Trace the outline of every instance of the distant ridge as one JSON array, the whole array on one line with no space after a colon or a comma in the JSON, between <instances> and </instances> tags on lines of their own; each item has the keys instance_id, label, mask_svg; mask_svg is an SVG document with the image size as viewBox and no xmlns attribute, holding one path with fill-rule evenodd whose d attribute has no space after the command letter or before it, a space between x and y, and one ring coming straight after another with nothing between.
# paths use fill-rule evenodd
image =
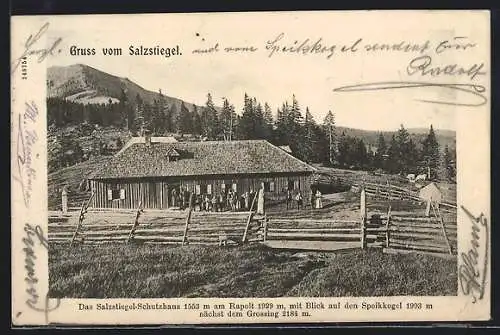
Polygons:
<instances>
[{"instance_id":1,"label":"distant ridge","mask_svg":"<svg viewBox=\"0 0 500 335\"><path fill-rule=\"evenodd\" d=\"M386 130L382 131L356 129L356 128L337 126L337 135L340 136L343 132L347 136L362 138L366 145L373 146L377 146L379 134L382 133L387 144L389 145L392 135L397 133L397 130L391 131ZM434 129L437 139L442 151L447 144L450 149L456 148L456 132L452 130ZM429 132L429 128L406 128L412 139L418 144L419 144L425 139Z\"/></svg>"}]
</instances>

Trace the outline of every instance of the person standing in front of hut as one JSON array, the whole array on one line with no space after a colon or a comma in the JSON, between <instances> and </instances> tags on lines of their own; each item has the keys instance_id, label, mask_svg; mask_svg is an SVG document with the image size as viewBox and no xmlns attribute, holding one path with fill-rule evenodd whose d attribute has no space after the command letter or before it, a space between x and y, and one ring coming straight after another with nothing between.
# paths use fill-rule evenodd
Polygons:
<instances>
[{"instance_id":1,"label":"person standing in front of hut","mask_svg":"<svg viewBox=\"0 0 500 335\"><path fill-rule=\"evenodd\" d=\"M193 199L194 201L193 207L193 211L201 211L200 198L200 196L199 195L195 195Z\"/></svg>"},{"instance_id":2,"label":"person standing in front of hut","mask_svg":"<svg viewBox=\"0 0 500 335\"><path fill-rule=\"evenodd\" d=\"M316 207L317 209L321 209L323 207L322 200L322 194L319 189L316 192L315 196L316 202Z\"/></svg>"},{"instance_id":3,"label":"person standing in front of hut","mask_svg":"<svg viewBox=\"0 0 500 335\"><path fill-rule=\"evenodd\" d=\"M191 199L190 195L190 192L186 189L184 193L184 209L189 208L193 205L192 204L190 201Z\"/></svg>"},{"instance_id":4,"label":"person standing in front of hut","mask_svg":"<svg viewBox=\"0 0 500 335\"><path fill-rule=\"evenodd\" d=\"M298 210L302 208L303 206L303 200L302 195L300 191L301 190L298 190L295 198L297 203L297 208Z\"/></svg>"},{"instance_id":5,"label":"person standing in front of hut","mask_svg":"<svg viewBox=\"0 0 500 335\"><path fill-rule=\"evenodd\" d=\"M310 195L309 193L310 199L309 197L311 209L315 208L315 193L313 188L310 189Z\"/></svg>"},{"instance_id":6,"label":"person standing in front of hut","mask_svg":"<svg viewBox=\"0 0 500 335\"><path fill-rule=\"evenodd\" d=\"M292 193L290 189L287 190L286 201L286 209L288 210L290 207L292 200Z\"/></svg>"},{"instance_id":7,"label":"person standing in front of hut","mask_svg":"<svg viewBox=\"0 0 500 335\"><path fill-rule=\"evenodd\" d=\"M237 211L239 208L239 197L237 192L235 192L237 191L233 192L233 205L234 211Z\"/></svg>"},{"instance_id":8,"label":"person standing in front of hut","mask_svg":"<svg viewBox=\"0 0 500 335\"><path fill-rule=\"evenodd\" d=\"M181 187L179 195L180 199L180 209L183 210L185 209L185 191L183 187Z\"/></svg>"},{"instance_id":9,"label":"person standing in front of hut","mask_svg":"<svg viewBox=\"0 0 500 335\"><path fill-rule=\"evenodd\" d=\"M227 198L226 196L227 204L227 208L231 210L233 209L232 207L232 203L233 191L230 189L227 193Z\"/></svg>"},{"instance_id":10,"label":"person standing in front of hut","mask_svg":"<svg viewBox=\"0 0 500 335\"><path fill-rule=\"evenodd\" d=\"M204 207L206 212L210 211L210 206L211 208L210 203L211 205L210 199L208 194L205 194L204 199Z\"/></svg>"},{"instance_id":11,"label":"person standing in front of hut","mask_svg":"<svg viewBox=\"0 0 500 335\"><path fill-rule=\"evenodd\" d=\"M257 214L263 215L264 213L264 189L262 188L260 189L259 190L257 204Z\"/></svg>"},{"instance_id":12,"label":"person standing in front of hut","mask_svg":"<svg viewBox=\"0 0 500 335\"><path fill-rule=\"evenodd\" d=\"M216 194L215 193L212 197L212 211L214 212L218 212L219 210L218 198Z\"/></svg>"},{"instance_id":13,"label":"person standing in front of hut","mask_svg":"<svg viewBox=\"0 0 500 335\"><path fill-rule=\"evenodd\" d=\"M248 191L247 191L243 194L245 210L249 210L249 201L250 195Z\"/></svg>"},{"instance_id":14,"label":"person standing in front of hut","mask_svg":"<svg viewBox=\"0 0 500 335\"><path fill-rule=\"evenodd\" d=\"M225 204L226 202L224 192L221 192L219 196L219 204L220 210L221 212L225 211Z\"/></svg>"},{"instance_id":15,"label":"person standing in front of hut","mask_svg":"<svg viewBox=\"0 0 500 335\"><path fill-rule=\"evenodd\" d=\"M176 207L177 203L177 190L174 188L171 193L171 197L172 207Z\"/></svg>"}]
</instances>

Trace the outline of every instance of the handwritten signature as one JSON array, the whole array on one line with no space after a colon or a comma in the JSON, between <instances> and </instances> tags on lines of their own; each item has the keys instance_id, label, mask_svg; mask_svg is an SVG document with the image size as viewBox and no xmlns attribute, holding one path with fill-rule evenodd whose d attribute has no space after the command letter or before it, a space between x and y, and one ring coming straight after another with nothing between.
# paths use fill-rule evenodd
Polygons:
<instances>
[{"instance_id":1,"label":"handwritten signature","mask_svg":"<svg viewBox=\"0 0 500 335\"><path fill-rule=\"evenodd\" d=\"M44 235L42 228L38 225L36 226L26 223L24 227L25 237L22 238L22 242L24 246L23 250L25 255L25 273L26 293L29 295L25 302L29 308L35 311L45 313L45 317L48 324L48 313L56 309L60 306L60 299L56 299L55 304L50 305L48 294L46 295L44 300L40 301L40 296L38 288L39 279L38 279L36 271L36 265L35 261L37 258L35 247L35 242L37 242L47 250L48 250L48 240Z\"/></svg>"},{"instance_id":2,"label":"handwritten signature","mask_svg":"<svg viewBox=\"0 0 500 335\"><path fill-rule=\"evenodd\" d=\"M441 98L433 100L427 99L414 99L417 101L428 103L445 105L474 107L478 107L486 104L488 100L484 93L486 90L485 86L474 83L439 83L424 81L382 81L343 86L333 89L334 92L378 91L380 90L413 89L431 88L444 89L453 92L463 92L466 96L474 98L476 102L461 102L455 100L451 101ZM484 63L470 65L465 67L457 64L451 64L440 66L433 65L431 56L425 55L412 59L407 66L406 71L409 76L434 77L448 76L459 77L466 77L471 80L487 74L483 71Z\"/></svg>"},{"instance_id":3,"label":"handwritten signature","mask_svg":"<svg viewBox=\"0 0 500 335\"><path fill-rule=\"evenodd\" d=\"M25 104L26 108L24 113L19 115L18 119L17 150L17 175L12 176L20 185L22 190L24 202L27 209L30 205L30 202L33 185L33 181L36 177L36 171L32 166L33 161L32 154L32 147L38 140L38 136L34 130L25 130L24 127L28 122L34 123L38 114L38 110L35 102Z\"/></svg>"},{"instance_id":4,"label":"handwritten signature","mask_svg":"<svg viewBox=\"0 0 500 335\"><path fill-rule=\"evenodd\" d=\"M21 63L24 58L31 55L38 55L37 63L40 63L48 57L48 56L53 55L57 48L57 53L62 51L56 47L62 42L62 38L57 38L52 44L49 48L34 49L35 46L40 39L47 31L49 27L49 23L47 21L34 35L32 34L28 37L24 44L24 50L22 55L16 59L14 61L11 65L11 75L15 72Z\"/></svg>"},{"instance_id":5,"label":"handwritten signature","mask_svg":"<svg viewBox=\"0 0 500 335\"><path fill-rule=\"evenodd\" d=\"M477 217L471 214L470 211L463 206L461 206L462 210L466 213L472 224L471 241L470 240L471 248L466 252L461 252L461 261L464 263L459 266L459 274L460 286L463 294L472 296L473 303L483 299L488 265L489 237L488 222L482 213ZM482 253L479 250L484 249ZM484 242L484 246L480 245Z\"/></svg>"},{"instance_id":6,"label":"handwritten signature","mask_svg":"<svg viewBox=\"0 0 500 335\"><path fill-rule=\"evenodd\" d=\"M479 76L483 76L487 74L484 70L484 63L476 63L469 66L464 66L456 64L449 64L438 66L434 65L431 56L425 55L412 59L407 66L407 73L411 76L417 74L423 76L428 76L435 77L444 75L449 76L465 76L472 80Z\"/></svg>"}]
</instances>

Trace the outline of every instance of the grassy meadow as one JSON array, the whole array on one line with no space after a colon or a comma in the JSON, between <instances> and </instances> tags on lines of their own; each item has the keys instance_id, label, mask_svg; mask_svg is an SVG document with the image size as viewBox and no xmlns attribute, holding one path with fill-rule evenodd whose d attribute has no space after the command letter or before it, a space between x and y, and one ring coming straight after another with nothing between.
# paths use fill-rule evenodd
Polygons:
<instances>
[{"instance_id":1,"label":"grassy meadow","mask_svg":"<svg viewBox=\"0 0 500 335\"><path fill-rule=\"evenodd\" d=\"M51 297L88 298L216 297L271 297L294 296L306 297L410 295L415 296L438 295L457 295L457 276L456 261L426 255L406 254L384 254L379 250L346 250L338 252L299 252L291 250L278 250L255 244L235 247L181 246L171 246L148 244L109 244L72 246L61 244L51 244L49 252L49 267L50 293Z\"/></svg>"}]
</instances>

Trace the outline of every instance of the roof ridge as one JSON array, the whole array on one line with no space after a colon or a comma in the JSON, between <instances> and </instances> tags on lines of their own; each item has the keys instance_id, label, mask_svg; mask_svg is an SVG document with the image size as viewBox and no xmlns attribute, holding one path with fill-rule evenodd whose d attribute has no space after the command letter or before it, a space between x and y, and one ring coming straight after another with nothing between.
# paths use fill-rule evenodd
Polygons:
<instances>
[{"instance_id":1,"label":"roof ridge","mask_svg":"<svg viewBox=\"0 0 500 335\"><path fill-rule=\"evenodd\" d=\"M267 144L281 151L287 155L288 156L302 164L316 172L318 169L311 165L303 161L292 155L291 154L267 141L265 141Z\"/></svg>"}]
</instances>

